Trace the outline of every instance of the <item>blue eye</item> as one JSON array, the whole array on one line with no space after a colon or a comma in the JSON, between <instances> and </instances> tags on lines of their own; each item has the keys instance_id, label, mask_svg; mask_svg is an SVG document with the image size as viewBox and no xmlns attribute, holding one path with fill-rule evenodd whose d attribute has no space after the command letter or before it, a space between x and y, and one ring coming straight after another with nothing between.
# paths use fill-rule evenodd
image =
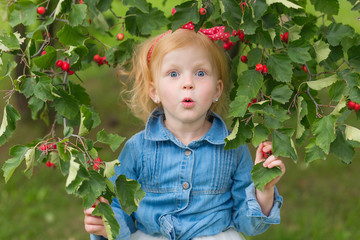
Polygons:
<instances>
[{"instance_id":1,"label":"blue eye","mask_svg":"<svg viewBox=\"0 0 360 240\"><path fill-rule=\"evenodd\" d=\"M206 74L206 72L204 71L199 71L195 74L200 77L204 77Z\"/></svg>"},{"instance_id":2,"label":"blue eye","mask_svg":"<svg viewBox=\"0 0 360 240\"><path fill-rule=\"evenodd\" d=\"M173 78L178 77L179 74L177 72L173 71L169 73L169 76Z\"/></svg>"}]
</instances>

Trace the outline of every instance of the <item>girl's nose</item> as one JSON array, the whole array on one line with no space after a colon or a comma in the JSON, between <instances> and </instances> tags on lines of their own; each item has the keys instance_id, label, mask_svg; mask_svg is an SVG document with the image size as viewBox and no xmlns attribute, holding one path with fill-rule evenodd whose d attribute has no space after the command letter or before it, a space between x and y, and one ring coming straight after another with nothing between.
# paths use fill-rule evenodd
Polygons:
<instances>
[{"instance_id":1,"label":"girl's nose","mask_svg":"<svg viewBox=\"0 0 360 240\"><path fill-rule=\"evenodd\" d=\"M186 77L183 83L183 89L193 89L194 87L193 78L192 80L191 76L187 76L189 77Z\"/></svg>"}]
</instances>

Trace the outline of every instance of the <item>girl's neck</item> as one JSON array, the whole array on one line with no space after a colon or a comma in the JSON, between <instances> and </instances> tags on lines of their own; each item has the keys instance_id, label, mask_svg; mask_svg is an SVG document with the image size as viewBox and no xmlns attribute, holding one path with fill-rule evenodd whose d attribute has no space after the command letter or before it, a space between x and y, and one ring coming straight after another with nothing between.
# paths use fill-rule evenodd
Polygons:
<instances>
[{"instance_id":1,"label":"girl's neck","mask_svg":"<svg viewBox=\"0 0 360 240\"><path fill-rule=\"evenodd\" d=\"M182 124L172 123L166 120L164 122L165 125L173 135L181 141L186 146L193 141L197 140L204 136L210 128L212 124L208 120L204 119L204 121L197 124Z\"/></svg>"}]
</instances>

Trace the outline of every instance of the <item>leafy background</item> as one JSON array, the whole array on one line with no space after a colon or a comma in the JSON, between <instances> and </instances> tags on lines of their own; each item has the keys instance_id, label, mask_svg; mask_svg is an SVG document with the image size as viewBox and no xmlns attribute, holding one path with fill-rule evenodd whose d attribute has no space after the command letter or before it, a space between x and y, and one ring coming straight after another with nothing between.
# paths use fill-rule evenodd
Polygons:
<instances>
[{"instance_id":1,"label":"leafy background","mask_svg":"<svg viewBox=\"0 0 360 240\"><path fill-rule=\"evenodd\" d=\"M360 153L358 152L351 165L345 165L331 158L325 161L318 161L311 163L310 167L306 167L301 153L299 153L299 161L296 165L291 161L286 161L287 173L278 185L280 191L284 198L284 204L282 210L282 221L280 225L273 226L264 234L246 239L358 239L360 235L358 227L358 219L360 215L360 200L358 196L357 184L360 179L359 175L360 165ZM6 185L4 179L0 177L0 197L1 201L0 210L0 239L90 239L84 229L83 224L82 201L66 193L64 186L65 180L59 171L41 166L35 170L34 175L31 179L27 178L18 170ZM93 104L103 121L98 130L104 128L111 132L118 133L127 138L142 128L140 122L134 118L121 101L120 95L121 83L116 79L115 72L109 68L100 68L94 64L90 67L77 72L86 82L86 88L91 97ZM48 129L41 121L32 121L27 108L15 103L16 108L20 110L23 120L17 124L17 129L8 143L0 148L1 164L9 158L8 151L10 146L17 144L24 144L47 133ZM360 33L360 22L356 13L348 11L351 7L348 1L340 0L340 13L338 17L345 24L351 24ZM105 159L115 159L118 154L110 151L103 151L101 156ZM0 81L0 89L8 89L7 82ZM353 117L351 125L360 127L359 121ZM167 7L170 11L174 1L168 0ZM2 0L0 4L0 9L5 9L5 4ZM152 1L161 7L161 1ZM0 101L0 110L4 103ZM6 26L1 24L0 30Z\"/></svg>"}]
</instances>

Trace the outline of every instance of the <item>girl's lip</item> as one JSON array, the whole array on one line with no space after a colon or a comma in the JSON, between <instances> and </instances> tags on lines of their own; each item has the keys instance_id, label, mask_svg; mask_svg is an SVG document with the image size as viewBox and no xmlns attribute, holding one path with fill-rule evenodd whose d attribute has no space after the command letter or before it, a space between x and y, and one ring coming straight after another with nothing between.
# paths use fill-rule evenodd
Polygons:
<instances>
[{"instance_id":1,"label":"girl's lip","mask_svg":"<svg viewBox=\"0 0 360 240\"><path fill-rule=\"evenodd\" d=\"M195 102L190 98L184 98L182 102L183 106L187 108L192 107L194 106Z\"/></svg>"}]
</instances>

